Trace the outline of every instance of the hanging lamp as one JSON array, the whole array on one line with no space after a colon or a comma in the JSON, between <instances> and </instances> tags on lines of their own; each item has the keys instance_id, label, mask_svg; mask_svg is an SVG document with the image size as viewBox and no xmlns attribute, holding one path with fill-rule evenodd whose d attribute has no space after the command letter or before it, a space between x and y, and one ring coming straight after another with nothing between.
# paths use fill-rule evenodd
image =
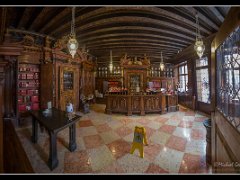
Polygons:
<instances>
[{"instance_id":1,"label":"hanging lamp","mask_svg":"<svg viewBox=\"0 0 240 180\"><path fill-rule=\"evenodd\" d=\"M110 61L109 68L111 74L113 69L112 55L112 50L110 50Z\"/></svg>"},{"instance_id":2,"label":"hanging lamp","mask_svg":"<svg viewBox=\"0 0 240 180\"><path fill-rule=\"evenodd\" d=\"M200 32L198 17L197 13L196 16L196 41L194 47L194 49L199 57L200 58L202 57L205 50L205 46L201 37Z\"/></svg>"},{"instance_id":3,"label":"hanging lamp","mask_svg":"<svg viewBox=\"0 0 240 180\"><path fill-rule=\"evenodd\" d=\"M72 14L71 29L71 34L70 32L69 39L67 45L70 55L71 53L71 55L73 59L77 51L78 47L78 43L76 38L75 29L75 7L73 7L72 10Z\"/></svg>"},{"instance_id":4,"label":"hanging lamp","mask_svg":"<svg viewBox=\"0 0 240 180\"><path fill-rule=\"evenodd\" d=\"M160 66L160 70L163 71L165 67L163 60L162 51L161 53L161 59Z\"/></svg>"}]
</instances>

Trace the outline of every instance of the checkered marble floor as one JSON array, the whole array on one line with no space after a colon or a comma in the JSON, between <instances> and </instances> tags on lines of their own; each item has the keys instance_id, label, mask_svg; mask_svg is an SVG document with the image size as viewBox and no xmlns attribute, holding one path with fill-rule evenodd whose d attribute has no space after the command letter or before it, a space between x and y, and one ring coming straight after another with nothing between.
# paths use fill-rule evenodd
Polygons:
<instances>
[{"instance_id":1,"label":"checkered marble floor","mask_svg":"<svg viewBox=\"0 0 240 180\"><path fill-rule=\"evenodd\" d=\"M156 114L151 114L144 116L132 115L134 116L127 116L119 114L108 115L104 113L105 105L94 104L91 108L91 112L85 115L80 113L82 117L78 122L76 127L77 145L77 149L73 152L68 151L69 134L69 130L66 129L58 133L57 146L59 164L57 168L52 171L48 168L47 164L49 149L49 137L46 131L39 133L39 139L37 144L31 143L31 125L23 127L17 129L17 133L21 141L35 172L38 173L113 173L117 174L122 173L140 174L145 173L212 173L206 162L206 153L205 155L206 143L205 139L206 131L202 122L207 118L200 114L181 107L179 111L162 115ZM144 126L146 129L147 137L149 145L144 147L144 158L140 158L138 150L135 151L134 154L130 154L130 150L133 138L134 126Z\"/></svg>"}]
</instances>

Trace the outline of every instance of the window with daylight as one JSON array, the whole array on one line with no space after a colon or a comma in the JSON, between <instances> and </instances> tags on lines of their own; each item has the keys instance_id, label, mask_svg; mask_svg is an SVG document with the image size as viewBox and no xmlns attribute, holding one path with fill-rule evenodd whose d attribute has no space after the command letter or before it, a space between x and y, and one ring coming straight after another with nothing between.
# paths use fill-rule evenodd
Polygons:
<instances>
[{"instance_id":1,"label":"window with daylight","mask_svg":"<svg viewBox=\"0 0 240 180\"><path fill-rule=\"evenodd\" d=\"M204 58L198 59L196 61L196 73L197 91L197 100L201 102L208 103L210 103L210 88L209 77L208 62L208 58L206 57L202 57Z\"/></svg>"},{"instance_id":2,"label":"window with daylight","mask_svg":"<svg viewBox=\"0 0 240 180\"><path fill-rule=\"evenodd\" d=\"M179 86L178 91L183 92L189 91L188 90L188 86L187 88L188 80L188 73L187 62L182 63L184 64L179 65L179 74L178 72L179 78L178 76L179 80Z\"/></svg>"},{"instance_id":3,"label":"window with daylight","mask_svg":"<svg viewBox=\"0 0 240 180\"><path fill-rule=\"evenodd\" d=\"M240 27L238 27L217 49L217 107L240 132Z\"/></svg>"}]
</instances>

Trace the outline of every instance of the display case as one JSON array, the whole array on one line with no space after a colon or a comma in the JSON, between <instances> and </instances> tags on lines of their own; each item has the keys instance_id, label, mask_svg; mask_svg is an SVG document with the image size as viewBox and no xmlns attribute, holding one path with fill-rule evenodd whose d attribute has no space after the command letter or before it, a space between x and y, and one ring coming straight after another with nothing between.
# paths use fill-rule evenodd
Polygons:
<instances>
[{"instance_id":1,"label":"display case","mask_svg":"<svg viewBox=\"0 0 240 180\"><path fill-rule=\"evenodd\" d=\"M174 65L169 63L165 63L164 69L162 70L160 70L159 64L152 64L148 71L149 76L152 77L174 77Z\"/></svg>"},{"instance_id":2,"label":"display case","mask_svg":"<svg viewBox=\"0 0 240 180\"><path fill-rule=\"evenodd\" d=\"M79 69L76 67L69 65L62 65L61 63L59 74L60 81L59 86L60 86L59 93L59 101L58 108L64 111L66 110L66 106L68 103L72 103L74 107L74 111L76 111L78 109L79 103L79 84L78 86L79 78Z\"/></svg>"},{"instance_id":3,"label":"display case","mask_svg":"<svg viewBox=\"0 0 240 180\"><path fill-rule=\"evenodd\" d=\"M109 66L106 64L102 64L98 66L97 71L97 76L98 78L111 77L117 77L122 76L122 67L118 64L113 64L113 68L112 71L110 71Z\"/></svg>"},{"instance_id":4,"label":"display case","mask_svg":"<svg viewBox=\"0 0 240 180\"><path fill-rule=\"evenodd\" d=\"M63 89L64 91L69 90L73 90L73 85L74 79L73 75L74 77L74 73L70 71L64 71L63 74Z\"/></svg>"},{"instance_id":5,"label":"display case","mask_svg":"<svg viewBox=\"0 0 240 180\"><path fill-rule=\"evenodd\" d=\"M40 81L39 77L40 73L39 69L39 65L29 64L19 64L18 66L17 93L17 97L18 97L17 101L17 105L18 115L20 116L30 110L39 110L39 96L40 92L39 91Z\"/></svg>"}]
</instances>

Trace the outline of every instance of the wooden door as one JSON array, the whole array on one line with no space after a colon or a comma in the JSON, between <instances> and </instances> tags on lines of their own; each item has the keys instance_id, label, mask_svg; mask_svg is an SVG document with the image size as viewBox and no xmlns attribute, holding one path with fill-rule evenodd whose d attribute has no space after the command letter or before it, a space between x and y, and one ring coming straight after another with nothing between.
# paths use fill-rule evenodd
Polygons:
<instances>
[{"instance_id":1,"label":"wooden door","mask_svg":"<svg viewBox=\"0 0 240 180\"><path fill-rule=\"evenodd\" d=\"M53 100L54 94L54 75L54 71L53 64L49 64L51 63L47 64L42 64L41 66L40 77L41 75L40 81L41 79L40 85L41 83L40 90L41 95L40 98L40 104L42 109L43 109L47 108L47 104L50 100L52 103L52 107L54 107L54 98Z\"/></svg>"},{"instance_id":2,"label":"wooden door","mask_svg":"<svg viewBox=\"0 0 240 180\"><path fill-rule=\"evenodd\" d=\"M61 66L60 69L60 83L59 88L60 86L60 91L59 102L60 100L59 107L60 109L65 111L66 107L66 105L68 102L72 103L74 107L74 111L78 110L79 104L79 76L78 69L74 67L70 66Z\"/></svg>"}]
</instances>

